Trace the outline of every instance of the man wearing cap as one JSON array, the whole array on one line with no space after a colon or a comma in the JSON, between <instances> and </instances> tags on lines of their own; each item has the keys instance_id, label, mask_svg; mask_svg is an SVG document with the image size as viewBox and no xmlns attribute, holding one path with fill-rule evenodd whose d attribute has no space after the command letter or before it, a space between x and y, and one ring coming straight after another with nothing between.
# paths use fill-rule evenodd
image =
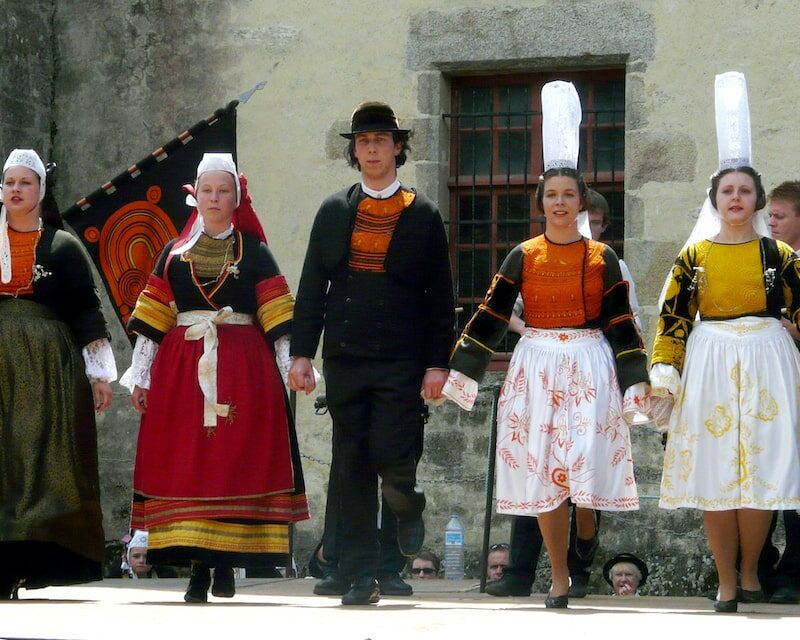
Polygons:
<instances>
[{"instance_id":1,"label":"man wearing cap","mask_svg":"<svg viewBox=\"0 0 800 640\"><path fill-rule=\"evenodd\" d=\"M454 301L446 235L438 209L429 199L397 181L397 168L407 160L409 130L401 129L392 108L381 102L360 103L352 115L347 156L351 165L360 171L361 181L323 201L313 224L297 296L291 351L294 360L289 375L291 389L310 393L315 387L312 361L324 328L323 353L327 400L333 423L332 483L338 487L338 497L327 506L338 504L335 550L326 542L325 553L337 556L340 573L351 585L341 600L344 605L378 602L378 587L377 476L381 477L382 496L396 517L398 544L404 555L412 556L421 548L424 537L423 512L426 498L416 485L416 464L422 448L422 400L437 400L448 374L447 364L453 337Z\"/></svg>"}]
</instances>

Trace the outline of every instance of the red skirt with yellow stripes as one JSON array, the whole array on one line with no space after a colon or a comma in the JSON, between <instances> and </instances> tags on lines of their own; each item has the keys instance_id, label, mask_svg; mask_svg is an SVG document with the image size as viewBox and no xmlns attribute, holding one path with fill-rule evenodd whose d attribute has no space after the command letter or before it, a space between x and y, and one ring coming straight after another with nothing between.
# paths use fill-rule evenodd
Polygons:
<instances>
[{"instance_id":1,"label":"red skirt with yellow stripes","mask_svg":"<svg viewBox=\"0 0 800 640\"><path fill-rule=\"evenodd\" d=\"M215 428L203 427L203 396L197 378L197 363L203 351L203 341L184 341L185 326L172 329L162 341L154 363L147 411L142 418L136 455L131 527L150 531L147 561L157 564L183 564L191 560L245 567L282 563L289 550L288 526L309 516L294 425L273 353L261 330L253 325L218 325L218 401L232 406L229 418L218 418Z\"/></svg>"}]
</instances>

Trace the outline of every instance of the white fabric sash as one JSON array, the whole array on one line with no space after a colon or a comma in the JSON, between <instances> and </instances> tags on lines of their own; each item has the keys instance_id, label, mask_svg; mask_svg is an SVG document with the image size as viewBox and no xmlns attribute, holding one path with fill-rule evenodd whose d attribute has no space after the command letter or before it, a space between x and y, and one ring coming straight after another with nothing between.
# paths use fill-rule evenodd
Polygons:
<instances>
[{"instance_id":1,"label":"white fabric sash","mask_svg":"<svg viewBox=\"0 0 800 640\"><path fill-rule=\"evenodd\" d=\"M198 362L198 379L204 398L204 427L215 427L217 417L229 417L230 405L217 403L217 367L218 363L217 352L218 347L217 324L224 324L248 325L254 323L254 316L250 314L234 313L231 307L226 306L217 311L203 311L199 310L179 313L177 317L177 326L188 326L183 339L189 341L203 339L204 343L204 351Z\"/></svg>"}]
</instances>

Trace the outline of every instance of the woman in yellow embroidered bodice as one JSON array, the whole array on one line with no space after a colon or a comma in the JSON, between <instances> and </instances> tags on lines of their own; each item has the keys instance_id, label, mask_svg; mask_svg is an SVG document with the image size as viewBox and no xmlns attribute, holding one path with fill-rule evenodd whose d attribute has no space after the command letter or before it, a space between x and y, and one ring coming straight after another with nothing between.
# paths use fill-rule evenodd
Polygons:
<instances>
[{"instance_id":1,"label":"woman in yellow embroidered bodice","mask_svg":"<svg viewBox=\"0 0 800 640\"><path fill-rule=\"evenodd\" d=\"M684 248L671 270L663 301L653 353L651 379L660 404L653 413L663 414L661 407L675 401L668 423L669 429L659 503L664 508L692 507L702 510L705 529L719 575L718 604L736 603L737 588L754 602L762 596L757 561L771 522L771 509L799 506L796 422L797 390L800 381L795 348L779 321L782 306L794 322L798 322L800 282L796 258L788 244L758 236L757 211L765 206L766 199L760 176L751 166L720 170L712 178L709 201L719 219L718 232L708 230L707 237Z\"/></svg>"}]
</instances>

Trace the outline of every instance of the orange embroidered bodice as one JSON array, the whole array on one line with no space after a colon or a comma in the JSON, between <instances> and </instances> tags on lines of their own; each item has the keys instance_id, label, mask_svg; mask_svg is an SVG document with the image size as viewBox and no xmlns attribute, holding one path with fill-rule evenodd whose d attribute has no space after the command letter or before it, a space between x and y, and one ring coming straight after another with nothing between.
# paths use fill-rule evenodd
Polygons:
<instances>
[{"instance_id":1,"label":"orange embroidered bodice","mask_svg":"<svg viewBox=\"0 0 800 640\"><path fill-rule=\"evenodd\" d=\"M359 204L356 216L355 226L351 236L349 264L350 268L361 271L384 272L384 261L396 225L404 209L413 204L415 193L400 189L393 195L387 199L363 198Z\"/></svg>"},{"instance_id":2,"label":"orange embroidered bodice","mask_svg":"<svg viewBox=\"0 0 800 640\"><path fill-rule=\"evenodd\" d=\"M18 232L9 227L8 234L10 246L12 266L12 277L9 283L0 283L0 295L10 295L14 296L31 294L33 290L33 270L36 249L41 235L41 231L25 232Z\"/></svg>"},{"instance_id":3,"label":"orange embroidered bodice","mask_svg":"<svg viewBox=\"0 0 800 640\"><path fill-rule=\"evenodd\" d=\"M547 240L543 234L523 243L523 257L521 283L521 292L524 304L524 319L527 326L542 328L580 327L595 320L600 316L604 287L604 244L589 240L584 240L564 245L555 244Z\"/></svg>"}]
</instances>

